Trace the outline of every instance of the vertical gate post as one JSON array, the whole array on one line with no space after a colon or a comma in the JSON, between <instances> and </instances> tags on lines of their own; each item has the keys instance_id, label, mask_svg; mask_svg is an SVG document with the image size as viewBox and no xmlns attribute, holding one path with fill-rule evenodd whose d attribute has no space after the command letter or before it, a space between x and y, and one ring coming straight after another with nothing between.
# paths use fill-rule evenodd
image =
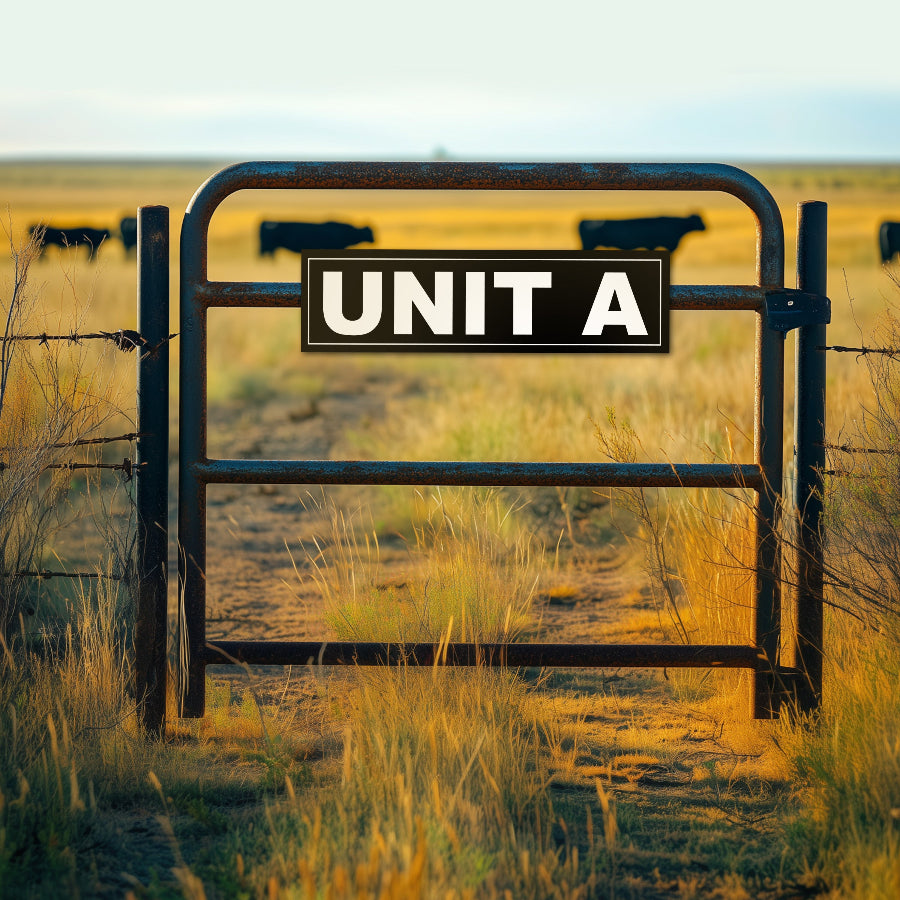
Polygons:
<instances>
[{"instance_id":1,"label":"vertical gate post","mask_svg":"<svg viewBox=\"0 0 900 900\"><path fill-rule=\"evenodd\" d=\"M755 456L763 474L763 483L757 495L755 506L756 532L756 572L753 635L759 658L753 680L752 713L754 718L766 719L778 716L781 696L777 686L780 652L781 622L781 552L779 538L779 521L782 509L782 424L784 412L784 336L768 326L764 313L759 313L756 329L756 354L757 364Z\"/></svg>"},{"instance_id":2,"label":"vertical gate post","mask_svg":"<svg viewBox=\"0 0 900 900\"><path fill-rule=\"evenodd\" d=\"M753 679L751 702L753 717L759 719L773 718L779 714L780 700L778 681L781 635L781 556L779 520L782 513L783 468L784 368L784 335L770 327L767 309L763 306L756 317L755 356L756 368L754 445L754 459L760 468L763 483L757 494L755 503L756 551L755 595L752 632L758 657ZM758 231L757 281L759 285L784 286L784 254L783 233L780 229L778 251L763 255L761 246L762 234Z\"/></svg>"},{"instance_id":3,"label":"vertical gate post","mask_svg":"<svg viewBox=\"0 0 900 900\"><path fill-rule=\"evenodd\" d=\"M208 309L199 287L207 282L207 243L209 216L193 210L196 194L182 220L180 243L180 344L178 520L178 587L179 593L177 709L180 717L194 718L204 716L206 698L204 654L206 650L207 482L196 472L195 463L207 457L207 331Z\"/></svg>"},{"instance_id":4,"label":"vertical gate post","mask_svg":"<svg viewBox=\"0 0 900 900\"><path fill-rule=\"evenodd\" d=\"M147 732L161 737L165 731L167 660L168 528L169 362L168 340L169 318L169 209L162 206L146 206L138 209L138 330L145 344L138 349L137 376L137 426L140 436L137 441L137 575L138 579L135 630L135 687L140 722Z\"/></svg>"},{"instance_id":5,"label":"vertical gate post","mask_svg":"<svg viewBox=\"0 0 900 900\"><path fill-rule=\"evenodd\" d=\"M826 344L826 324L804 325L797 330L795 400L795 461L796 465L795 504L797 520L798 566L796 661L799 672L796 697L799 709L812 712L820 706L822 694L823 614L824 554L821 527L823 500L823 472L825 465L825 439L826 357L823 348ZM811 201L798 204L797 269L797 289L823 296L827 296L827 203Z\"/></svg>"}]
</instances>

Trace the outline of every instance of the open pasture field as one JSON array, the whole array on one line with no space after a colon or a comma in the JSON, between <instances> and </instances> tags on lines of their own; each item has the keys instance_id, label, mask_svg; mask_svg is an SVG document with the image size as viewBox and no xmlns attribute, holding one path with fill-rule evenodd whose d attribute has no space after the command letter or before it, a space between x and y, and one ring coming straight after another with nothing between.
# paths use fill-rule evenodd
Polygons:
<instances>
[{"instance_id":1,"label":"open pasture field","mask_svg":"<svg viewBox=\"0 0 900 900\"><path fill-rule=\"evenodd\" d=\"M198 722L170 718L167 743L143 742L128 711L127 678L107 646L108 683L61 702L24 700L27 667L14 662L0 705L32 710L36 749L49 715L53 734L46 802L21 787L21 758L1 763L0 894L162 897L712 897L890 896L900 882L896 839L879 827L867 800L853 852L839 853L829 822L854 807L830 801L826 752L790 722L753 722L746 677L732 673L579 671L502 676L485 671L307 672L210 670L208 717ZM211 486L209 492L209 638L508 639L612 642L743 641L748 631L746 542L740 506L712 505L713 527L696 524L700 498L647 498L651 515L588 489L503 491ZM655 461L752 461L753 314L675 312L668 356L301 356L297 311L213 310L210 315L210 453L220 457L602 461L598 433L637 436L618 450ZM374 229L376 249L578 249L579 219L701 213L708 230L687 235L673 257L672 283L753 283L755 234L751 215L737 200L719 194L344 192L246 192L228 199L212 219L209 270L211 279L289 281L300 277L298 256L258 257L261 220L344 221ZM861 346L897 292L877 253L878 224L900 218L900 166L747 166L772 191L786 220L786 285L793 286L796 204L805 199L829 203L830 344ZM177 332L178 228L190 196L216 165L0 164L0 194L15 243L33 223L115 229L139 204L171 207L172 331ZM75 307L80 331L135 328L135 259L114 236L91 264L82 251L48 248L30 276L42 289L39 329L69 333ZM896 685L897 650L884 649L881 684L853 654L876 639L836 614L830 621L826 703L845 711L862 698L888 720ZM845 441L873 396L869 370L853 353L828 355L828 440ZM892 725L870 733L857 721L845 779L867 798L862 746L887 745L873 793L887 822L899 806L900 769ZM75 526L55 536L46 551L69 570L89 565L104 551L100 532ZM47 610L67 601L79 627L97 636L110 600L92 596L87 606L47 588ZM134 383L132 357L103 360L126 398ZM178 339L173 343L171 482L174 490ZM42 801L54 805L50 832L28 824L27 809L40 821ZM793 412L788 388L785 453L789 474ZM82 685L84 674L71 669L41 676ZM792 384L793 336L786 341L786 382ZM654 534L672 543L662 567ZM3 258L0 282L11 280L11 262ZM884 870L867 881L865 860ZM93 728L103 738L82 748Z\"/></svg>"},{"instance_id":2,"label":"open pasture field","mask_svg":"<svg viewBox=\"0 0 900 900\"><path fill-rule=\"evenodd\" d=\"M348 457L569 460L596 459L595 426L612 406L634 426L650 458L697 459L707 448L748 462L752 447L753 314L675 313L670 356L546 357L372 356L299 358L299 315L291 311L212 310L210 314L210 441L213 454L282 457L303 456L295 421L310 429L305 412L367 395L379 410L363 442L330 434L323 452ZM323 221L332 219L373 227L376 249L579 249L579 219L701 212L708 230L687 235L673 256L672 283L753 283L755 227L744 205L720 193L580 192L245 192L229 197L214 216L210 232L210 277L217 280L298 280L300 257L280 249L272 259L259 257L258 230L262 219ZM880 263L876 236L881 221L900 217L900 167L771 167L749 168L775 196L786 223L786 286L794 286L796 203L805 199L829 202L829 286L833 311L830 342L855 346L895 292ZM177 268L180 218L194 190L216 169L214 165L0 165L0 196L8 203L14 238L21 240L28 225L116 227L142 203L170 206L172 331L177 331ZM49 247L35 272L42 283L46 331L78 310L82 330L135 328L135 259L114 235L91 265L83 253ZM854 416L865 391L866 371L851 355L829 355L829 427L835 439ZM786 341L786 380L792 379L793 337ZM789 388L785 413L788 441L793 413ZM359 434L358 429L324 424L325 430ZM173 355L173 410L178 397ZM131 376L131 360L125 357L124 378Z\"/></svg>"},{"instance_id":3,"label":"open pasture field","mask_svg":"<svg viewBox=\"0 0 900 900\"><path fill-rule=\"evenodd\" d=\"M262 219L337 220L373 227L376 248L579 249L577 224L580 219L702 212L708 230L687 235L673 258L672 283L751 283L754 278L754 229L750 214L737 200L718 193L570 192L246 192L228 198L214 216L210 236L210 277L215 279L288 281L299 277L299 258L281 249L273 259L258 256L258 228ZM867 328L893 290L879 263L877 228L884 219L900 219L900 169L893 167L749 167L773 193L783 213L786 232L786 285L793 286L796 203L815 198L829 203L829 287L833 305L831 343L852 344L858 339L857 325ZM54 165L0 165L0 195L9 208L14 238L21 239L27 226L40 222L60 227L83 224L117 230L119 221L142 204L168 204L172 219L172 326L177 331L177 252L180 217L194 190L215 170L215 165ZM745 422L745 412L732 413L732 404L746 408L751 393L734 384L748 379L753 327L740 316L683 313L674 315L671 358L601 359L584 366L580 360L503 359L501 365L514 382L520 370L535 371L543 365L591 371L594 399L583 411L596 419L610 403L618 407L622 386L611 394L598 388L606 382L647 386L638 390L653 394L658 386L668 395L676 381L690 382L690 372L714 374L724 389L712 406ZM298 360L299 332L295 313L214 310L211 314L211 394L222 399L256 390L288 393L298 384L319 379L312 363ZM71 313L73 274L86 328L134 327L134 261L114 235L93 266L81 254L49 248L36 272L45 284L44 301L48 316ZM831 423L837 425L853 399L854 379L838 357L831 356ZM458 368L473 370L472 360L377 360L378 365L444 370L453 381ZM702 406L681 422L710 417L702 395L689 398ZM652 446L662 439L640 428L641 437ZM483 360L474 367L493 373L494 360ZM741 372L723 379L723 372L740 366Z\"/></svg>"}]
</instances>

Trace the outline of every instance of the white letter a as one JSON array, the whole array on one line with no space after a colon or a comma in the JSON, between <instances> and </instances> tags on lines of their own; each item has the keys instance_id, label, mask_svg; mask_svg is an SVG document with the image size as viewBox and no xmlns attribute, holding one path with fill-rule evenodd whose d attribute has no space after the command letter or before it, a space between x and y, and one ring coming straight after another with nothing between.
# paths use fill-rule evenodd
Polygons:
<instances>
[{"instance_id":1,"label":"white letter a","mask_svg":"<svg viewBox=\"0 0 900 900\"><path fill-rule=\"evenodd\" d=\"M603 276L583 331L583 335L601 335L606 325L624 325L629 335L647 335L648 333L627 276L626 272L606 272ZM614 296L618 298L620 309L611 311L610 307Z\"/></svg>"}]
</instances>

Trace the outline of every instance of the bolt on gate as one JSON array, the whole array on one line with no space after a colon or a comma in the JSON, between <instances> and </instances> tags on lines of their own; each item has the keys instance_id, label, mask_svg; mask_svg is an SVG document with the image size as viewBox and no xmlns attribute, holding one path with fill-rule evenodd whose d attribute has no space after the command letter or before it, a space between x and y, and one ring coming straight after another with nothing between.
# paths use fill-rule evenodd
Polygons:
<instances>
[{"instance_id":1,"label":"bolt on gate","mask_svg":"<svg viewBox=\"0 0 900 900\"><path fill-rule=\"evenodd\" d=\"M186 209L181 235L180 422L178 522L181 650L180 714L196 718L205 712L205 668L212 664L301 665L451 664L526 667L725 667L750 669L753 677L752 713L761 719L777 715L782 698L793 696L803 708L816 708L821 696L822 551L818 529L824 460L824 327L831 315L825 292L825 204L802 204L798 219L798 289L784 288L784 229L778 206L763 185L741 169L719 164L575 164L296 162L252 162L227 167L202 184ZM746 310L755 313L755 397L754 460L752 464L453 462L210 459L207 454L207 311L213 307L302 307L302 286L296 283L210 282L207 277L209 220L221 202L231 194L243 189L313 189L538 191L559 190L721 191L735 196L751 210L757 223L756 285L674 285L670 291L671 310ZM221 483L394 485L656 487L746 488L755 491L755 551L753 634L746 644L702 645L638 645L522 643L480 644L456 642L439 647L426 643L206 641L206 487ZM784 343L787 331L799 328L796 391L795 453L797 464L795 495L802 560L794 668L780 665L781 597L779 533L783 483ZM165 690L157 678L149 690Z\"/></svg>"}]
</instances>

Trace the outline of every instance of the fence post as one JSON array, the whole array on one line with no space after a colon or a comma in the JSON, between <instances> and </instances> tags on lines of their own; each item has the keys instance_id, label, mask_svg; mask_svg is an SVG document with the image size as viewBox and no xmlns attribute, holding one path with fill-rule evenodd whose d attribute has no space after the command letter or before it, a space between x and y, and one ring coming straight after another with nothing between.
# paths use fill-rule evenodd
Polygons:
<instances>
[{"instance_id":1,"label":"fence post","mask_svg":"<svg viewBox=\"0 0 900 900\"><path fill-rule=\"evenodd\" d=\"M137 441L137 550L138 580L135 627L135 687L140 722L148 733L162 737L165 731L167 660L168 542L169 354L169 208L161 206L146 206L138 208L138 329L146 344L138 350L137 377L137 426L140 436Z\"/></svg>"},{"instance_id":2,"label":"fence post","mask_svg":"<svg viewBox=\"0 0 900 900\"><path fill-rule=\"evenodd\" d=\"M821 527L825 457L826 335L826 325L805 325L797 329L795 397L795 452L796 478L794 499L797 519L798 564L796 662L799 672L796 701L801 711L814 711L820 706L822 697L823 613L824 552ZM827 297L827 203L810 201L798 204L797 269L797 288Z\"/></svg>"}]
</instances>

